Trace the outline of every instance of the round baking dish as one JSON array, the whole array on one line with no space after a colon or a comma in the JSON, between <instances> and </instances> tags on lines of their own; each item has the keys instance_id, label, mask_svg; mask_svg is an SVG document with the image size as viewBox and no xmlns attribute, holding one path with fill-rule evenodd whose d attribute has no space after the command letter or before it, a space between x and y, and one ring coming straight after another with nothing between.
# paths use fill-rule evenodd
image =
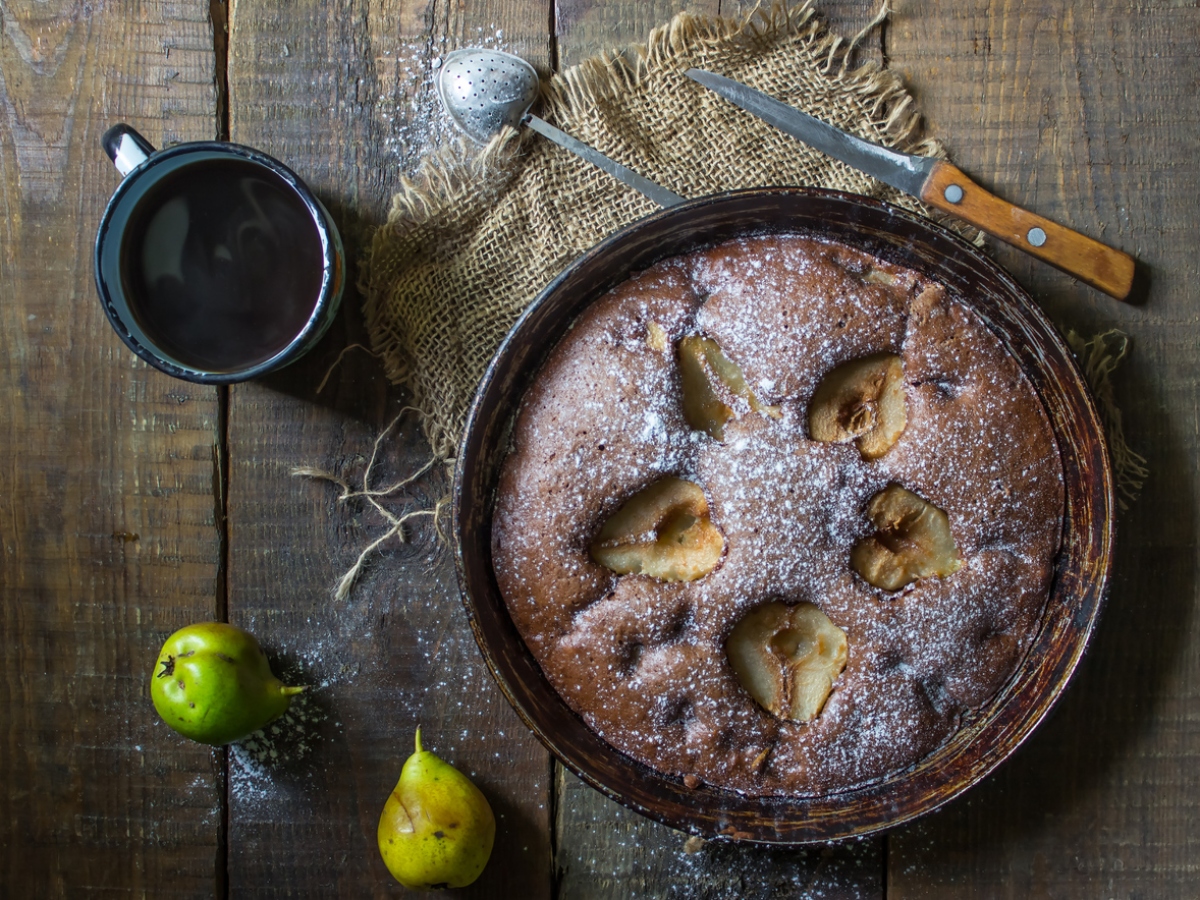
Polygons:
<instances>
[{"instance_id":1,"label":"round baking dish","mask_svg":"<svg viewBox=\"0 0 1200 900\"><path fill-rule=\"evenodd\" d=\"M492 673L519 715L554 755L589 784L629 808L678 829L705 836L790 845L838 840L889 828L935 809L983 778L1012 753L1044 717L1067 684L1084 651L1107 592L1113 539L1113 478L1101 424L1083 377L1060 336L1021 286L974 247L927 220L865 197L815 189L767 188L705 197L643 219L580 256L543 291L509 333L492 361L473 402L455 470L453 528L460 585L475 636ZM588 305L634 273L663 259L742 235L768 232L798 233L833 239L929 275L969 304L1017 360L1044 404L1061 451L1066 499L1062 543L1046 609L1034 642L1012 678L991 700L973 712L947 742L913 766L866 786L821 796L753 797L702 785L694 789L617 752L591 731L550 686L510 619L492 569L490 527L496 485L515 415L525 392L555 344Z\"/></svg>"}]
</instances>

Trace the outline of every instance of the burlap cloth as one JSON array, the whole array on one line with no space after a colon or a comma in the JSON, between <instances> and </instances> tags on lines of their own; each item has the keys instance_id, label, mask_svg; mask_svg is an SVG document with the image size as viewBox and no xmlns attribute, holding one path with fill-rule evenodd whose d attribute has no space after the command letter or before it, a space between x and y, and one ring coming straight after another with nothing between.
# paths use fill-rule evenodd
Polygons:
<instances>
[{"instance_id":1,"label":"burlap cloth","mask_svg":"<svg viewBox=\"0 0 1200 900\"><path fill-rule=\"evenodd\" d=\"M493 353L522 310L572 259L615 231L658 209L652 202L567 151L527 130L507 130L481 150L462 143L428 159L414 179L403 181L385 225L376 232L362 276L368 331L392 381L410 386L435 455L447 459L454 456L471 399ZM851 67L854 44L826 31L808 3L797 7L778 5L742 20L702 18L684 13L652 32L646 45L594 58L553 77L543 87L542 117L617 161L685 197L763 185L812 185L861 193L930 215L918 201L785 135L691 81L682 73L692 65L732 77L861 137L910 153L943 156L940 146L920 135L918 110L897 76L873 62Z\"/></svg>"}]
</instances>

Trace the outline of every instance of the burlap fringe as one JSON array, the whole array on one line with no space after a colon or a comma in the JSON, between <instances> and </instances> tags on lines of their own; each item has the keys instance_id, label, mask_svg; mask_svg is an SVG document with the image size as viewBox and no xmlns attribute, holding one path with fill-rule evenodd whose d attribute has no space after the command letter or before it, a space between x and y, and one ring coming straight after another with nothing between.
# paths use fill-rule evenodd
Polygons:
<instances>
[{"instance_id":1,"label":"burlap fringe","mask_svg":"<svg viewBox=\"0 0 1200 900\"><path fill-rule=\"evenodd\" d=\"M347 597L372 554L390 539L395 538L401 543L407 542L406 524L416 518L431 517L439 540L443 545L448 541L441 525L441 516L449 508L450 497L439 499L433 508L423 508L396 513L385 507L380 501L391 496L418 480L443 460L434 455L415 471L385 487L373 489L370 485L372 472L376 464L382 442L407 413L421 413L415 406L404 408L376 437L371 455L363 472L361 489L355 489L345 480L334 474L314 467L298 466L290 470L293 476L330 482L342 488L337 500L341 503L364 498L389 524L388 529L362 550L353 564L339 579L334 592L335 599L341 601Z\"/></svg>"},{"instance_id":2,"label":"burlap fringe","mask_svg":"<svg viewBox=\"0 0 1200 900\"><path fill-rule=\"evenodd\" d=\"M1086 339L1072 330L1067 333L1067 342L1081 367L1098 405L1098 410L1106 432L1120 509L1125 510L1137 499L1149 473L1146 458L1131 449L1124 435L1121 410L1115 401L1112 380L1113 374L1130 351L1130 339L1124 332L1114 329Z\"/></svg>"},{"instance_id":3,"label":"burlap fringe","mask_svg":"<svg viewBox=\"0 0 1200 900\"><path fill-rule=\"evenodd\" d=\"M638 88L653 71L676 66L678 59L719 44L740 44L748 51L770 44L781 35L800 38L814 58L826 57L824 74L858 101L901 152L940 156L946 155L939 142L920 137L920 116L900 77L873 60L849 70L856 45L890 16L890 1L885 0L873 20L851 40L829 32L814 11L813 0L795 6L778 0L767 10L757 7L741 20L700 16L681 11L668 23L653 30L646 44L609 52L588 59L550 79L543 92L549 116L565 124L582 111L620 97L622 93Z\"/></svg>"},{"instance_id":4,"label":"burlap fringe","mask_svg":"<svg viewBox=\"0 0 1200 900\"><path fill-rule=\"evenodd\" d=\"M357 261L357 288L364 301L364 316L375 354L383 361L386 376L395 384L410 383L411 364L396 340L389 337L386 292L374 285L390 283L389 273L377 266L378 249L386 243L389 232L399 230L401 221L410 228L426 223L445 207L482 193L497 196L514 172L511 162L519 153L523 135L508 127L479 152L463 137L425 157L415 178L401 177L386 224L377 230ZM421 414L422 426L436 455L447 458L454 454L457 441L454 437L432 433L430 417Z\"/></svg>"}]
</instances>

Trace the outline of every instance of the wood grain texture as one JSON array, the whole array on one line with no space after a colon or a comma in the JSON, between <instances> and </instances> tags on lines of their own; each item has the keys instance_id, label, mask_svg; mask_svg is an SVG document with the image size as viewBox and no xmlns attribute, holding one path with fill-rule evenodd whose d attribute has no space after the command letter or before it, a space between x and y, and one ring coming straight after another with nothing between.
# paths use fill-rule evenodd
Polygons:
<instances>
[{"instance_id":1,"label":"wood grain texture","mask_svg":"<svg viewBox=\"0 0 1200 900\"><path fill-rule=\"evenodd\" d=\"M290 477L293 465L313 465L360 482L375 439L400 410L404 399L386 383L377 362L353 350L322 392L316 389L343 345L366 341L357 294L348 294L340 325L308 358L266 382L233 388L229 411L230 619L253 628L298 676L318 686L282 737L233 750L230 770L229 891L234 896L393 896L403 892L383 867L376 844L377 819L421 724L425 746L470 775L489 798L498 817L497 844L483 878L461 896L546 898L550 894L549 757L518 720L489 677L469 630L447 553L439 553L430 518L410 522L408 546L391 539L371 560L363 577L345 602L332 599L336 579L387 526L362 500L339 505L331 485ZM231 11L229 68L231 137L280 157L302 174L337 218L353 261L364 226L382 222L395 180L450 133L435 110L433 60L456 46L491 44L547 65L549 8L531 3L300 2L288 5L242 0ZM430 452L410 417L383 444L373 484L385 484L422 466ZM443 472L435 472L382 502L397 512L431 508L449 489Z\"/></svg>"},{"instance_id":2,"label":"wood grain texture","mask_svg":"<svg viewBox=\"0 0 1200 900\"><path fill-rule=\"evenodd\" d=\"M92 283L91 252L97 221L119 177L98 146L105 127L125 119L157 141L210 138L215 130L212 41L206 2L147 2L125 6L64 2L0 3L0 314L6 350L0 361L1 424L5 439L0 455L0 642L4 647L0 692L0 895L33 897L120 896L203 897L214 892L220 821L220 773L206 748L185 742L160 722L149 701L148 682L158 648L170 632L194 620L214 617L219 551L213 496L217 411L215 391L174 381L138 362L108 326Z\"/></svg>"},{"instance_id":3,"label":"wood grain texture","mask_svg":"<svg viewBox=\"0 0 1200 900\"><path fill-rule=\"evenodd\" d=\"M633 0L554 0L554 17L559 69L575 65L590 56L644 42L652 29L666 23L677 13L685 11L698 15L720 15L720 0L695 0L689 3L678 0L654 0L650 3Z\"/></svg>"},{"instance_id":4,"label":"wood grain texture","mask_svg":"<svg viewBox=\"0 0 1200 900\"><path fill-rule=\"evenodd\" d=\"M645 42L651 30L668 22L676 14L684 11L700 16L720 16L741 19L764 5L746 0L655 0L648 2L633 0L554 0L554 20L558 67L565 68L596 54ZM834 0L817 5L817 12L834 32L850 38L857 34L874 18L877 5L865 0ZM877 36L865 41L864 52L878 55Z\"/></svg>"},{"instance_id":5,"label":"wood grain texture","mask_svg":"<svg viewBox=\"0 0 1200 900\"><path fill-rule=\"evenodd\" d=\"M559 836L556 864L560 898L575 900L623 900L637 898L676 898L682 900L777 900L800 897L815 897L847 900L882 896L883 864L881 839L851 841L837 845L790 849L754 845L706 842L652 821L609 800L559 766L556 830Z\"/></svg>"},{"instance_id":6,"label":"wood grain texture","mask_svg":"<svg viewBox=\"0 0 1200 900\"><path fill-rule=\"evenodd\" d=\"M1200 818L1200 680L1197 537L1200 365L1200 312L1196 304L1197 165L1194 151L1200 127L1196 106L1180 99L1195 92L1194 48L1200 36L1200 11L1165 3L1091 6L970 2L954 6L911 0L898 4L886 47L892 62L915 86L931 132L946 143L956 164L981 183L1015 202L1135 254L1149 276L1149 294L1141 308L1118 304L1017 252L998 245L991 252L1023 281L1061 327L1090 334L1116 325L1132 335L1134 352L1117 375L1117 397L1131 444L1147 456L1151 475L1141 498L1119 522L1114 588L1088 657L1053 718L990 781L934 817L890 837L888 897L1195 897L1200 887L1199 850L1195 824Z\"/></svg>"}]
</instances>

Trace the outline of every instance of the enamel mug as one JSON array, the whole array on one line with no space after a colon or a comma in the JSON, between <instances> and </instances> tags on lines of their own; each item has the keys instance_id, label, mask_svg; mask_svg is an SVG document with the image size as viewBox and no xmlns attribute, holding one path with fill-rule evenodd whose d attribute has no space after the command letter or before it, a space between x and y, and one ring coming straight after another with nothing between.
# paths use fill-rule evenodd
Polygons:
<instances>
[{"instance_id":1,"label":"enamel mug","mask_svg":"<svg viewBox=\"0 0 1200 900\"><path fill-rule=\"evenodd\" d=\"M156 150L132 128L118 124L106 132L101 143L123 178L103 214L94 244L95 279L102 305L117 334L136 355L167 374L193 382L220 384L243 381L283 367L313 348L330 325L341 302L345 275L344 249L330 214L297 175L280 162L252 148L225 142L191 142Z\"/></svg>"}]
</instances>

